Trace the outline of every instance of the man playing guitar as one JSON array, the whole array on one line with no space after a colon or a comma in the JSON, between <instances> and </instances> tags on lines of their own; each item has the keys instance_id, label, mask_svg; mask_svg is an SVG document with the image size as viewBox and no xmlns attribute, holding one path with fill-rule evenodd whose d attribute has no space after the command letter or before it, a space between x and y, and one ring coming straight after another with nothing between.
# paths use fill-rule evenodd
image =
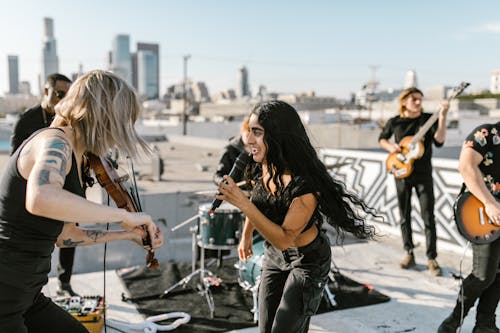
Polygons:
<instances>
[{"instance_id":1,"label":"man playing guitar","mask_svg":"<svg viewBox=\"0 0 500 333\"><path fill-rule=\"evenodd\" d=\"M478 298L476 317L476 323L472 333L498 333L499 330L495 323L495 314L500 296L500 238L491 237L491 243L482 238L481 242L472 244L473 256L472 272L463 281L461 291L451 315L445 319L438 329L438 333L456 332L457 328L461 325L463 319ZM500 121L495 124L485 124L478 127L469 134L462 148L459 163L459 170L464 180L466 194L470 194L481 202L487 217L483 220L483 224L490 224L500 228L500 167ZM466 215L463 222L471 222L479 213Z\"/></svg>"},{"instance_id":2,"label":"man playing guitar","mask_svg":"<svg viewBox=\"0 0 500 333\"><path fill-rule=\"evenodd\" d=\"M395 177L396 187L399 205L403 243L406 253L400 265L404 270L416 265L413 251L414 247L411 224L411 201L412 189L415 188L420 203L421 213L425 226L428 266L431 274L438 276L442 274L441 269L435 259L437 255L436 244L436 232L434 216L434 199L431 158L432 154L432 143L439 148L444 144L446 133L446 117L449 106L449 101L442 101L439 112L439 118L437 123L433 123L423 137L423 151L421 157L416 159L410 173L403 178ZM422 103L423 93L415 87L411 87L404 90L399 97L399 115L389 119L385 125L379 137L379 145L390 153L398 153L402 151L401 140L407 137L415 135L433 114L423 112ZM388 141L394 135L395 142Z\"/></svg>"}]
</instances>

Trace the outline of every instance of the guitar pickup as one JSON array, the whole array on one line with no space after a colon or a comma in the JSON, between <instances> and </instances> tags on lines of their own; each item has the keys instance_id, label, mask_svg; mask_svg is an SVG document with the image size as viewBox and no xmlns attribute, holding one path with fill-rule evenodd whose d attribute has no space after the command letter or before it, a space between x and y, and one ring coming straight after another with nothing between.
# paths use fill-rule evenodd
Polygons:
<instances>
[{"instance_id":1,"label":"guitar pickup","mask_svg":"<svg viewBox=\"0 0 500 333\"><path fill-rule=\"evenodd\" d=\"M401 153L399 153L398 155L397 153L397 157L400 161L404 162L407 162L407 160L406 156Z\"/></svg>"}]
</instances>

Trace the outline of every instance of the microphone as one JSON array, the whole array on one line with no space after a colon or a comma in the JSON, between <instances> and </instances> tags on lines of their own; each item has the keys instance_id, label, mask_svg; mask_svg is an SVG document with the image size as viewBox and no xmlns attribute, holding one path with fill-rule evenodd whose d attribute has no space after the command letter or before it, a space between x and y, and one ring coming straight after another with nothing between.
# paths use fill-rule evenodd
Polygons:
<instances>
[{"instance_id":1,"label":"microphone","mask_svg":"<svg viewBox=\"0 0 500 333\"><path fill-rule=\"evenodd\" d=\"M229 176L236 181L242 177L245 166L250 162L252 158L249 154L244 151L239 154L239 155L235 161L231 170L230 171ZM218 199L214 199L212 203L211 210L210 208L209 214L213 214L215 210L216 209L221 205L222 201L222 200Z\"/></svg>"}]
</instances>

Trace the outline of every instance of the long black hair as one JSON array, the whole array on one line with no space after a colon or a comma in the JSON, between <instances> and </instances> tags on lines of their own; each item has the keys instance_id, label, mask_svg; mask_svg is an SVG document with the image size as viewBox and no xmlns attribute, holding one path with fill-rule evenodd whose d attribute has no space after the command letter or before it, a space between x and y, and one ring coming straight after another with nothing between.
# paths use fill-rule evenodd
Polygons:
<instances>
[{"instance_id":1,"label":"long black hair","mask_svg":"<svg viewBox=\"0 0 500 333\"><path fill-rule=\"evenodd\" d=\"M355 195L346 191L344 183L333 178L328 172L324 164L318 157L316 151L311 144L305 128L296 110L290 105L282 101L275 100L260 103L254 106L251 113L256 115L259 123L264 129L264 141L267 147L266 160L270 177L267 184L268 189L271 178L276 187L277 195L281 194L285 188L281 177L288 171L292 176L301 176L314 189L313 193L318 201L318 208L325 221L335 228L340 239L344 239L344 232L348 232L359 238L372 238L375 234L375 228L371 225L366 224L364 217L368 214L374 217L378 216L373 208L369 207L359 198ZM259 168L254 168L253 173L260 172ZM253 174L251 178L255 179L257 175ZM360 209L365 213L361 213Z\"/></svg>"}]
</instances>

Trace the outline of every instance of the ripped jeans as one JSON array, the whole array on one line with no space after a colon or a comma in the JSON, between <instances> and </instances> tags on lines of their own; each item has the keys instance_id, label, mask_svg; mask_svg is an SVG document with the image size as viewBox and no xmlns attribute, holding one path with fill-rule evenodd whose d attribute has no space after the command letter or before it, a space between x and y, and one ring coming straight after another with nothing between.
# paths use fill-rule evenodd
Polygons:
<instances>
[{"instance_id":1,"label":"ripped jeans","mask_svg":"<svg viewBox=\"0 0 500 333\"><path fill-rule=\"evenodd\" d=\"M264 333L291 333L308 332L310 317L315 314L320 304L323 291L327 282L331 261L331 250L329 240L325 233L320 231L315 239L309 244L303 247L291 248L281 251L276 249L266 241L264 245L264 255L259 291L259 332Z\"/></svg>"}]
</instances>

